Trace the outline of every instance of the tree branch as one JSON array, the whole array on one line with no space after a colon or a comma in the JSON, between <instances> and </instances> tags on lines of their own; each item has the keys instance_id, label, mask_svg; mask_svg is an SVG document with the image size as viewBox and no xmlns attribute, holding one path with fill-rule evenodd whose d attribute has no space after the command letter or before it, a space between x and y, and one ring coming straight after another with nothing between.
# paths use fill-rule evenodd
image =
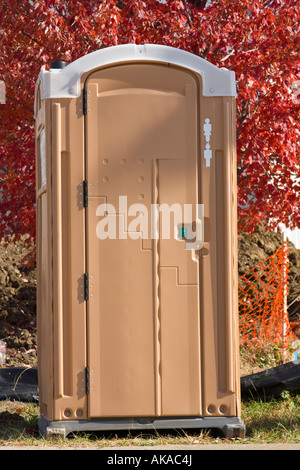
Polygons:
<instances>
[{"instance_id":1,"label":"tree branch","mask_svg":"<svg viewBox=\"0 0 300 470\"><path fill-rule=\"evenodd\" d=\"M45 50L45 46L38 41L26 32L24 31L22 31L23 36L24 35L37 44L41 47L43 47Z\"/></svg>"},{"instance_id":2,"label":"tree branch","mask_svg":"<svg viewBox=\"0 0 300 470\"><path fill-rule=\"evenodd\" d=\"M184 5L185 9L185 15L187 19L188 23L191 28L193 27L192 21L188 10L187 1L185 0L183 0Z\"/></svg>"},{"instance_id":3,"label":"tree branch","mask_svg":"<svg viewBox=\"0 0 300 470\"><path fill-rule=\"evenodd\" d=\"M242 105L242 111L239 116L238 118L238 122L237 137L238 138L241 132L242 126L244 121L247 117L248 115L248 111L247 106L248 108L248 102L247 100L243 100Z\"/></svg>"}]
</instances>

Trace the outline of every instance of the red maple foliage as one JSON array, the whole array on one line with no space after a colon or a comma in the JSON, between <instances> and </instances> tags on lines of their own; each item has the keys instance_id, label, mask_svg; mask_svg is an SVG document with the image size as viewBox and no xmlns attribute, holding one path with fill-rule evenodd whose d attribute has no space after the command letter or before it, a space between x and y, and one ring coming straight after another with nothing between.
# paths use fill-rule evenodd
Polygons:
<instances>
[{"instance_id":1,"label":"red maple foliage","mask_svg":"<svg viewBox=\"0 0 300 470\"><path fill-rule=\"evenodd\" d=\"M159 0L2 0L0 6L0 39L1 43L0 78L6 85L6 104L0 104L0 176L2 197L0 203L0 238L12 232L18 236L26 232L35 239L34 122L33 118L34 86L42 64L48 66L52 60L65 60L69 62L97 49L113 45L129 43L148 43L169 45L196 54L218 66L234 70L236 74L238 92L237 103L237 125L239 226L241 230L253 231L258 224L264 222L271 228L281 222L290 227L300 226L299 192L299 151L300 129L299 120L300 96L292 93L292 84L299 79L300 35L300 5L298 0L222 0L195 0L191 1Z\"/></svg>"}]
</instances>

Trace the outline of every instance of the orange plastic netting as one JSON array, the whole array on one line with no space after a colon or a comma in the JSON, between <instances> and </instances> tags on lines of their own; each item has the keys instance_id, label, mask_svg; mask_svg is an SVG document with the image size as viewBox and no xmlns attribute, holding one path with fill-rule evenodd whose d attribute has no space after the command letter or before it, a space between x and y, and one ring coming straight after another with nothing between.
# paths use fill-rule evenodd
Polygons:
<instances>
[{"instance_id":1,"label":"orange plastic netting","mask_svg":"<svg viewBox=\"0 0 300 470\"><path fill-rule=\"evenodd\" d=\"M288 285L288 270L289 266L287 245L285 241L282 246L272 255L239 278L239 313L240 341L241 345L250 349L264 349L270 345L278 345L285 351L289 343L295 339L289 320L287 311L286 300Z\"/></svg>"}]
</instances>

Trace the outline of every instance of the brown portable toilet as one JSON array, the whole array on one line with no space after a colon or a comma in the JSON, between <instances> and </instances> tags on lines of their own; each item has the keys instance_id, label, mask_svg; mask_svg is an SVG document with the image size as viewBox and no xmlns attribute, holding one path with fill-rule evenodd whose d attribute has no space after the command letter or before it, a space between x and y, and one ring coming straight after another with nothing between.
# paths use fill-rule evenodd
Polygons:
<instances>
[{"instance_id":1,"label":"brown portable toilet","mask_svg":"<svg viewBox=\"0 0 300 470\"><path fill-rule=\"evenodd\" d=\"M40 412L39 429L46 437L56 433L64 435L74 431L104 430L218 428L226 437L244 436L245 427L240 417L240 390L238 340L236 194L235 73L220 69L199 57L181 50L161 45L121 45L93 52L67 65L62 62L53 63L49 71L42 69L37 81L35 96L37 197L38 333L38 365Z\"/></svg>"}]
</instances>

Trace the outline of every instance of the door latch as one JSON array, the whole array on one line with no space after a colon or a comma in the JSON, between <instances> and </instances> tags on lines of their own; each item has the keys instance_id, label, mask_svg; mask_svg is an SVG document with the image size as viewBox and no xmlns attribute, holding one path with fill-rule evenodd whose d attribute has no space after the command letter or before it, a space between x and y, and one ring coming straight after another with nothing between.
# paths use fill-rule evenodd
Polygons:
<instances>
[{"instance_id":1,"label":"door latch","mask_svg":"<svg viewBox=\"0 0 300 470\"><path fill-rule=\"evenodd\" d=\"M187 223L178 227L178 238L185 241L185 250L199 250L203 247L204 237L203 224L201 219L197 219L194 223ZM195 227L195 232L193 229L193 224Z\"/></svg>"}]
</instances>

